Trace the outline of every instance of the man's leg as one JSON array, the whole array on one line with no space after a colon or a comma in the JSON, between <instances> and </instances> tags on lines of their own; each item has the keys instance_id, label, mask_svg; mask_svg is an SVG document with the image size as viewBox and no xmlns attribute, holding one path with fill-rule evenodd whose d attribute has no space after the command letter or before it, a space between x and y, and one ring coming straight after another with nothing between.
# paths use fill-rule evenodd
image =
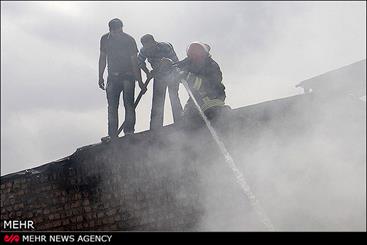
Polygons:
<instances>
[{"instance_id":1,"label":"man's leg","mask_svg":"<svg viewBox=\"0 0 367 245\"><path fill-rule=\"evenodd\" d=\"M125 134L132 133L134 133L135 129L136 115L134 105L134 103L135 81L131 80L128 80L124 79L123 84L123 98L125 110L125 123L124 130L123 130Z\"/></svg>"},{"instance_id":2,"label":"man's leg","mask_svg":"<svg viewBox=\"0 0 367 245\"><path fill-rule=\"evenodd\" d=\"M151 114L150 129L153 130L159 128L163 126L164 106L166 92L167 84L161 79L154 78L153 88L153 92L152 105Z\"/></svg>"},{"instance_id":3,"label":"man's leg","mask_svg":"<svg viewBox=\"0 0 367 245\"><path fill-rule=\"evenodd\" d=\"M108 134L111 138L116 137L117 137L118 123L118 111L120 94L122 89L122 87L115 78L108 78L106 92L107 96L108 108Z\"/></svg>"},{"instance_id":4,"label":"man's leg","mask_svg":"<svg viewBox=\"0 0 367 245\"><path fill-rule=\"evenodd\" d=\"M183 113L183 109L181 104L180 101L178 94L179 87L179 83L178 82L174 82L176 83L168 84L168 88L171 105L173 116L174 121L175 123L181 119Z\"/></svg>"}]
</instances>

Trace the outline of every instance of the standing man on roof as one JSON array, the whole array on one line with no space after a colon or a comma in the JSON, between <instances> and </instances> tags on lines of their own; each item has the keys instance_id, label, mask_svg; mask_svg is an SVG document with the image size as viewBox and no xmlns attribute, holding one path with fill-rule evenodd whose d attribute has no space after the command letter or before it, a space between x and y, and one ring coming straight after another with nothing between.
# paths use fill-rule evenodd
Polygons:
<instances>
[{"instance_id":1,"label":"standing man on roof","mask_svg":"<svg viewBox=\"0 0 367 245\"><path fill-rule=\"evenodd\" d=\"M117 18L115 18L108 23L109 29L109 33L105 34L101 37L100 44L99 69L99 80L98 84L101 89L106 90L108 106L108 136L110 140L118 137L117 133L118 129L118 111L120 95L123 91L123 99L125 110L125 124L124 131L125 135L133 134L136 118L134 104L134 99L135 81L137 80L142 91L146 91L145 85L142 81L141 72L138 66L137 55L138 51L136 43L133 37L124 32L122 28L123 24L121 20ZM103 75L106 65L106 60L108 65L108 71L107 86L105 87Z\"/></svg>"},{"instance_id":2,"label":"standing man on roof","mask_svg":"<svg viewBox=\"0 0 367 245\"><path fill-rule=\"evenodd\" d=\"M153 94L151 114L150 129L153 130L163 126L164 106L167 86L169 94L172 110L174 121L175 123L181 118L183 110L178 96L179 84L178 82L171 83L167 83L167 74L160 66L161 58L168 58L177 63L178 59L173 47L172 44L164 42L157 42L151 34L146 34L141 39L142 47L139 53L138 58L139 67L146 73L147 77L154 77L153 90ZM149 72L145 62L146 58L150 64L153 70Z\"/></svg>"}]
</instances>

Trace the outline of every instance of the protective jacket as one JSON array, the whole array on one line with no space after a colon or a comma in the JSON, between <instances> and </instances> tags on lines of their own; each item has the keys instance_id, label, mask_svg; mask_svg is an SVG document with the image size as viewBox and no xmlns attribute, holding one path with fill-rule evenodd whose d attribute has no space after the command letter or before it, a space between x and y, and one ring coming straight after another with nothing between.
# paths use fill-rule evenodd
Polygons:
<instances>
[{"instance_id":1,"label":"protective jacket","mask_svg":"<svg viewBox=\"0 0 367 245\"><path fill-rule=\"evenodd\" d=\"M211 108L219 106L224 106L225 94L225 87L222 83L222 73L218 64L210 57L208 57L204 65L199 68L196 66L187 58L175 64L174 67L176 67L180 75L179 77L180 81L185 80L189 86L194 96L198 102L203 112ZM190 97L187 103L187 107L193 105L193 102Z\"/></svg>"}]
</instances>

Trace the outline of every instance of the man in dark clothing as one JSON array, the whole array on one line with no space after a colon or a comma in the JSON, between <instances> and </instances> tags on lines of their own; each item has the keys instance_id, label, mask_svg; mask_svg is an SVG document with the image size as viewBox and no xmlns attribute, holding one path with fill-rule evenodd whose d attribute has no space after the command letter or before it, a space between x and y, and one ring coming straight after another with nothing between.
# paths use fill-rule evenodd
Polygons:
<instances>
[{"instance_id":1,"label":"man in dark clothing","mask_svg":"<svg viewBox=\"0 0 367 245\"><path fill-rule=\"evenodd\" d=\"M163 126L164 107L167 85L173 114L174 122L177 122L181 118L183 110L178 96L179 84L178 82L171 83L167 83L167 74L160 66L160 62L162 58L168 58L177 63L178 59L173 47L170 43L160 42L155 41L153 35L147 34L141 38L142 47L139 53L138 58L139 67L146 73L147 77L154 77L153 90L153 94L151 114L150 129L153 130ZM147 59L154 71L150 72L146 66L145 61Z\"/></svg>"},{"instance_id":2,"label":"man in dark clothing","mask_svg":"<svg viewBox=\"0 0 367 245\"><path fill-rule=\"evenodd\" d=\"M187 56L184 60L174 63L168 59L162 59L161 66L171 71L169 81L175 81L186 82L193 96L198 103L200 108L209 120L216 126L225 126L226 122L222 119L226 118L230 109L231 108L224 103L226 96L225 91L225 87L222 83L222 73L219 66L211 57L209 53L210 49L209 45L197 42L191 43L187 51ZM198 110L190 96L184 108L183 124L193 129L201 126L203 122Z\"/></svg>"},{"instance_id":3,"label":"man in dark clothing","mask_svg":"<svg viewBox=\"0 0 367 245\"><path fill-rule=\"evenodd\" d=\"M137 80L141 89L145 92L146 89L142 81L140 69L138 68L137 55L138 50L134 38L123 32L122 28L123 26L122 21L116 18L109 22L109 33L102 36L100 43L99 72L99 87L104 90L106 90L108 105L108 134L110 138L116 138L118 129L118 111L120 95L122 91L125 110L125 124L124 131L125 135L134 133L134 129L136 117L134 106L134 99L135 81ZM106 59L108 66L108 72L107 85L105 89L103 75L106 65Z\"/></svg>"},{"instance_id":4,"label":"man in dark clothing","mask_svg":"<svg viewBox=\"0 0 367 245\"><path fill-rule=\"evenodd\" d=\"M222 83L222 73L218 64L211 58L209 45L197 42L192 42L187 51L187 56L184 60L177 62L174 66L180 74L179 80L185 80L190 88L201 109L210 120L216 117L226 107L224 102L226 97L225 91L225 87ZM184 115L188 117L198 115L197 110L191 98L190 97L184 108Z\"/></svg>"}]
</instances>

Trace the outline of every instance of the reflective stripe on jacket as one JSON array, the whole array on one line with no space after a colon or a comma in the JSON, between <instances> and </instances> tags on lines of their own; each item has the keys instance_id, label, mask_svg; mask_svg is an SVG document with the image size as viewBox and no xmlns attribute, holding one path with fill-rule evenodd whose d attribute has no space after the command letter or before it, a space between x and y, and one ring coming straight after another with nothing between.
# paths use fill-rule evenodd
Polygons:
<instances>
[{"instance_id":1,"label":"reflective stripe on jacket","mask_svg":"<svg viewBox=\"0 0 367 245\"><path fill-rule=\"evenodd\" d=\"M210 98L207 93L207 91L203 90L203 79L199 76L194 75L194 74L190 72L184 76L183 80L185 80L189 86L192 91L193 94L198 102L201 109L204 112L209 109L215 107L219 106L223 106L225 105L224 100L225 97L219 98Z\"/></svg>"}]
</instances>

